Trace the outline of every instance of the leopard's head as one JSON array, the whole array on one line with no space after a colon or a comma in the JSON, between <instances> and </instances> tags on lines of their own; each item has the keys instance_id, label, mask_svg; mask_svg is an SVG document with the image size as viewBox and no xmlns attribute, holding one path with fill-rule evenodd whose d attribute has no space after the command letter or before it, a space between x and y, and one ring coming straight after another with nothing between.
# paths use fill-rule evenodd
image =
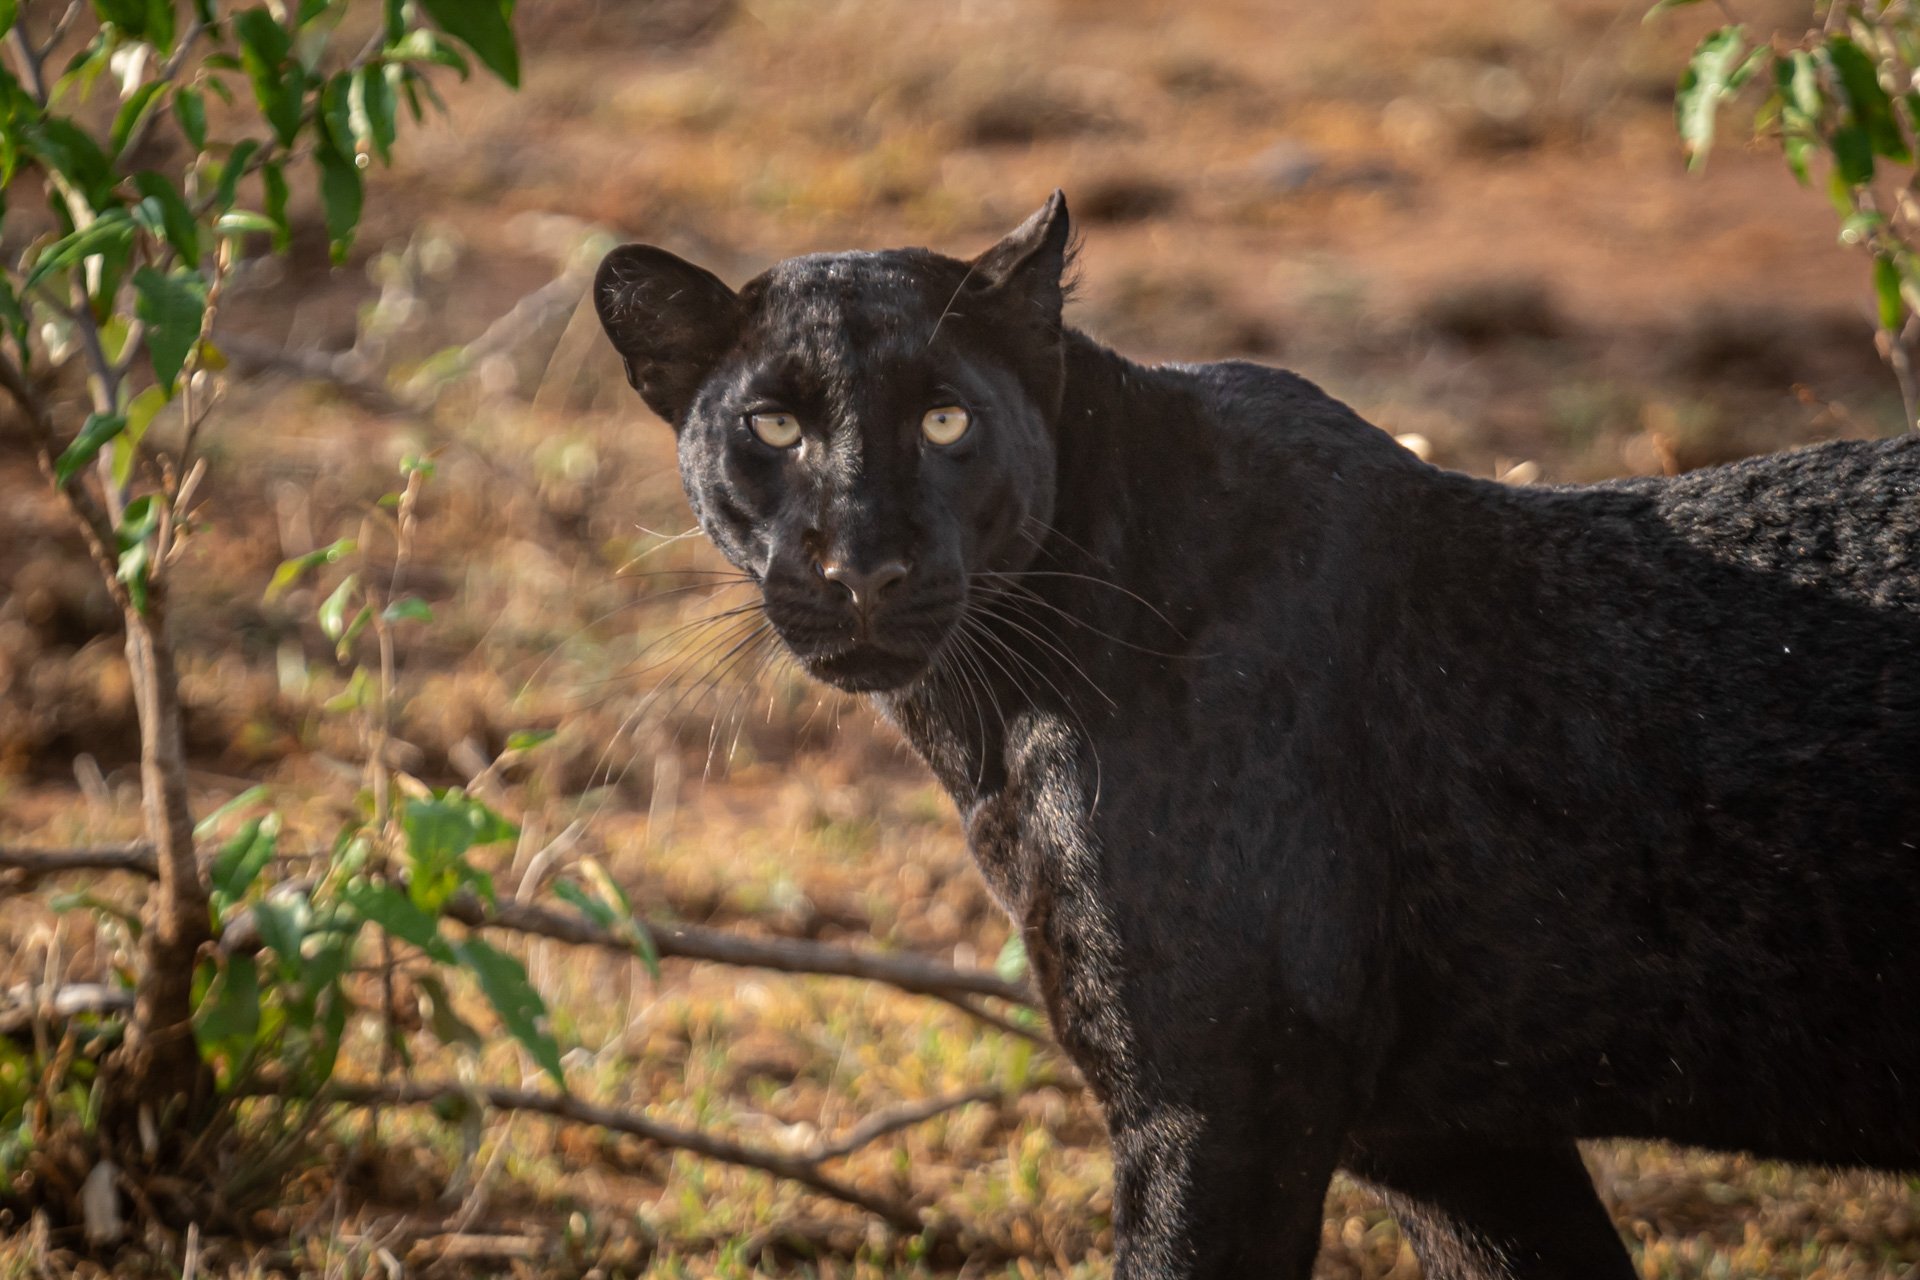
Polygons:
<instances>
[{"instance_id":1,"label":"leopard's head","mask_svg":"<svg viewBox=\"0 0 1920 1280\"><path fill-rule=\"evenodd\" d=\"M784 261L735 291L712 273L651 245L627 245L610 252L594 283L598 314L638 393L676 431L683 484L699 524L727 559L758 582L768 619L806 671L843 689L867 692L902 689L923 676L961 621L975 574L1016 571L1028 561L1054 512L1055 430L1063 383L1063 278L1069 259L1069 219L1059 192L998 244L969 262L920 249L805 256Z\"/></svg>"}]
</instances>

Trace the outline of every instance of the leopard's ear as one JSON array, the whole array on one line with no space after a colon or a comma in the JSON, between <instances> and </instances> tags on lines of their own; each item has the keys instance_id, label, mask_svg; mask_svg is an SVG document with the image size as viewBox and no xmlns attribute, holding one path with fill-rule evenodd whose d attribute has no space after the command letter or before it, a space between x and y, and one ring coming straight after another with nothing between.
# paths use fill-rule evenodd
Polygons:
<instances>
[{"instance_id":1,"label":"leopard's ear","mask_svg":"<svg viewBox=\"0 0 1920 1280\"><path fill-rule=\"evenodd\" d=\"M660 248L632 243L612 250L597 271L593 292L597 312L608 337L624 361L628 380L653 410L679 430L702 382L739 336L742 310L738 296L715 275Z\"/></svg>"},{"instance_id":2,"label":"leopard's ear","mask_svg":"<svg viewBox=\"0 0 1920 1280\"><path fill-rule=\"evenodd\" d=\"M1068 286L1066 279L1072 256L1070 220L1063 191L1056 189L1043 206L1011 233L972 261L970 283L982 291L1000 294L1049 328L1057 331Z\"/></svg>"}]
</instances>

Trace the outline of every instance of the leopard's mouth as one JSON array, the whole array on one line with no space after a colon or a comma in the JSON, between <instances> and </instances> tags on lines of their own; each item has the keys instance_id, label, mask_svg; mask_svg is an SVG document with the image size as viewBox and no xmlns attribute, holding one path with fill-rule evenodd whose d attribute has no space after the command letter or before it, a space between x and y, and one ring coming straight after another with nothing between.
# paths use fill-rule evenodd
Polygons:
<instances>
[{"instance_id":1,"label":"leopard's mouth","mask_svg":"<svg viewBox=\"0 0 1920 1280\"><path fill-rule=\"evenodd\" d=\"M902 653L867 642L857 642L831 651L798 656L804 668L815 678L848 692L859 693L891 692L911 684L927 670L928 658L924 655Z\"/></svg>"}]
</instances>

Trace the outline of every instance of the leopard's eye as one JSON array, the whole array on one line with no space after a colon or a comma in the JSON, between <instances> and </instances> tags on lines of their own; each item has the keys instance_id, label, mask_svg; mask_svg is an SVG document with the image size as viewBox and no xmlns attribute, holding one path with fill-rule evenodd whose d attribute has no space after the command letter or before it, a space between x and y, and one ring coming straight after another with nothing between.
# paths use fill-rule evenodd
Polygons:
<instances>
[{"instance_id":1,"label":"leopard's eye","mask_svg":"<svg viewBox=\"0 0 1920 1280\"><path fill-rule=\"evenodd\" d=\"M751 414L749 418L749 426L758 439L772 447L782 449L790 448L800 441L801 431L797 418L789 413L774 411Z\"/></svg>"},{"instance_id":2,"label":"leopard's eye","mask_svg":"<svg viewBox=\"0 0 1920 1280\"><path fill-rule=\"evenodd\" d=\"M953 445L966 434L970 426L970 416L967 410L958 406L944 406L930 410L923 415L921 426L924 437L933 444L942 446Z\"/></svg>"}]
</instances>

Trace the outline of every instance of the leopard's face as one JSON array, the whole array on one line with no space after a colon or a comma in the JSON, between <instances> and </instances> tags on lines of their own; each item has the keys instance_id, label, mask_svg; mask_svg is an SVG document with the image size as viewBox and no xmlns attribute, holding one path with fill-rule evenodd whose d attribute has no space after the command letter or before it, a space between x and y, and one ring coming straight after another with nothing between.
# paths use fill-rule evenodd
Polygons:
<instances>
[{"instance_id":1,"label":"leopard's face","mask_svg":"<svg viewBox=\"0 0 1920 1280\"><path fill-rule=\"evenodd\" d=\"M595 288L602 317L643 397L676 427L683 483L697 519L722 554L759 584L767 617L792 653L815 678L862 693L905 688L925 674L963 619L975 577L1024 566L1052 515L1055 482L1054 423L1060 389L1058 301L1066 238L1065 212L1051 203L1036 220L972 264L921 250L813 256L783 262L735 293L706 272L656 249L633 245L610 254Z\"/></svg>"}]
</instances>

